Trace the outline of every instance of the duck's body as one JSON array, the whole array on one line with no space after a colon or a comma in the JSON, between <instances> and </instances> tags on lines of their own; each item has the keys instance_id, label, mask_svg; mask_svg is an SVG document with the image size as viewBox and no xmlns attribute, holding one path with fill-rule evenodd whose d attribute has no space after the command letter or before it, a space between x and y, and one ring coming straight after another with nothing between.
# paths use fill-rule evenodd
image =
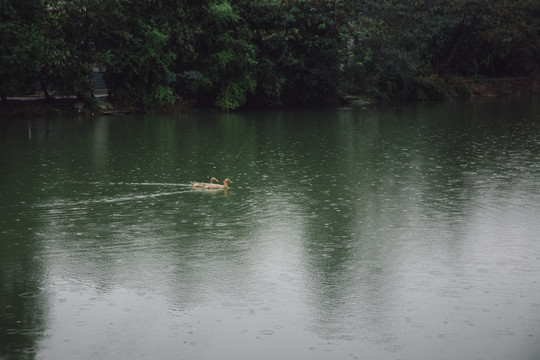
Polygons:
<instances>
[{"instance_id":1,"label":"duck's body","mask_svg":"<svg viewBox=\"0 0 540 360\"><path fill-rule=\"evenodd\" d=\"M232 181L228 178L226 178L223 183L224 184L212 184L214 183L206 184L204 187L204 189L212 189L217 190L224 189L224 190L228 189L228 183L232 183Z\"/></svg>"},{"instance_id":2,"label":"duck's body","mask_svg":"<svg viewBox=\"0 0 540 360\"><path fill-rule=\"evenodd\" d=\"M214 182L219 182L217 181L219 180L214 177L213 176L210 180L210 183L198 182L191 182L191 186L197 188L205 188L206 185L215 185Z\"/></svg>"}]
</instances>

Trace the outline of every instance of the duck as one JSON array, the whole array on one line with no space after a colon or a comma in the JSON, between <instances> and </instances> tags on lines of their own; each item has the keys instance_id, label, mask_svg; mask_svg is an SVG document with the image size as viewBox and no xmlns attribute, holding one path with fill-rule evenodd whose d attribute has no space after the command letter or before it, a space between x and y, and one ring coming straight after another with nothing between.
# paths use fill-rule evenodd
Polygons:
<instances>
[{"instance_id":1,"label":"duck","mask_svg":"<svg viewBox=\"0 0 540 360\"><path fill-rule=\"evenodd\" d=\"M214 182L219 182L217 178L213 177L210 179L210 183L198 182L191 182L191 186L197 188L203 188L207 185L215 185Z\"/></svg>"},{"instance_id":2,"label":"duck","mask_svg":"<svg viewBox=\"0 0 540 360\"><path fill-rule=\"evenodd\" d=\"M227 190L228 188L228 183L232 183L232 181L228 178L226 178L223 183L224 184L215 184L211 183L209 184L205 184L204 189L213 189L218 190L222 189Z\"/></svg>"}]
</instances>

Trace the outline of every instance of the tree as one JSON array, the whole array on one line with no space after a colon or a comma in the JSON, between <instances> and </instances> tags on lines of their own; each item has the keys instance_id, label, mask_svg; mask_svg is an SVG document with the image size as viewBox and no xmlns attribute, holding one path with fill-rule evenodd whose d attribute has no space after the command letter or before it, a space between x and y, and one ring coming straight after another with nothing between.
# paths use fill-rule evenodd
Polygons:
<instances>
[{"instance_id":1,"label":"tree","mask_svg":"<svg viewBox=\"0 0 540 360\"><path fill-rule=\"evenodd\" d=\"M40 70L40 65L45 49L45 37L43 26L46 16L46 9L43 3L30 0L0 0L0 97L3 102L7 97L30 91L34 86Z\"/></svg>"},{"instance_id":2,"label":"tree","mask_svg":"<svg viewBox=\"0 0 540 360\"><path fill-rule=\"evenodd\" d=\"M425 48L425 33L426 1L403 1L393 0L385 1L361 0L354 3L354 7L358 10L351 20L351 36L347 47L348 51L346 56L344 69L346 73L347 85L350 91L362 93L375 97L421 98L426 96L423 88L425 84L419 80L424 68L420 59Z\"/></svg>"},{"instance_id":3,"label":"tree","mask_svg":"<svg viewBox=\"0 0 540 360\"><path fill-rule=\"evenodd\" d=\"M318 104L332 101L339 91L342 75L343 56L350 33L348 23L347 4L341 0L327 1L319 0L309 1L301 0L279 1L266 0L268 1L238 1L242 16L247 22L253 36L253 42L256 48L256 58L258 65L256 73L258 86L252 100L256 105L293 104Z\"/></svg>"},{"instance_id":4,"label":"tree","mask_svg":"<svg viewBox=\"0 0 540 360\"><path fill-rule=\"evenodd\" d=\"M451 73L467 75L478 75L497 76L530 74L539 70L540 32L540 2L532 0L505 1L471 0L458 0L450 3L443 0L439 0L433 7L433 23L431 37L431 44L428 59L432 64L434 71L438 73Z\"/></svg>"},{"instance_id":5,"label":"tree","mask_svg":"<svg viewBox=\"0 0 540 360\"><path fill-rule=\"evenodd\" d=\"M100 37L99 20L102 14L101 9L107 0L82 0L69 2L58 0L53 0L49 2L48 20L46 26L46 46L40 72L40 82L46 95L48 87L53 86L59 95L67 96L74 95L88 102L93 101L93 85L91 81L92 68L99 65L99 56L96 43Z\"/></svg>"},{"instance_id":6,"label":"tree","mask_svg":"<svg viewBox=\"0 0 540 360\"><path fill-rule=\"evenodd\" d=\"M109 91L119 102L141 110L161 109L175 102L180 95L227 111L247 105L317 104L332 102L343 92L362 94L370 96L412 99L441 98L445 96L438 80L449 75L517 76L537 73L540 69L540 3L536 0L268 0L98 0L0 0L0 95L1 99L33 89L40 83L46 95L52 86L61 95L75 95L90 102L93 98L90 74L93 68L104 70Z\"/></svg>"},{"instance_id":7,"label":"tree","mask_svg":"<svg viewBox=\"0 0 540 360\"><path fill-rule=\"evenodd\" d=\"M107 15L107 21L103 30L103 39L100 45L101 50L104 54L103 61L105 68L105 77L110 93L123 103L145 111L159 109L175 102L175 98L171 83L172 79L170 68L175 56L174 52L167 48L169 37L161 28L165 28L168 24L158 24L159 15L164 11L172 10L164 6L164 1L160 2L161 6L153 9L147 1L141 0L119 0L116 4L116 9Z\"/></svg>"},{"instance_id":8,"label":"tree","mask_svg":"<svg viewBox=\"0 0 540 360\"><path fill-rule=\"evenodd\" d=\"M186 96L194 96L206 103L214 105L223 110L231 110L245 105L248 94L254 91L256 84L256 79L254 75L256 62L254 56L255 48L250 41L251 34L243 18L238 14L238 10L227 1L218 1L210 0L193 10L196 24L199 24L195 35L194 48L196 55L192 61L184 63L186 67L182 73L182 86Z\"/></svg>"}]
</instances>

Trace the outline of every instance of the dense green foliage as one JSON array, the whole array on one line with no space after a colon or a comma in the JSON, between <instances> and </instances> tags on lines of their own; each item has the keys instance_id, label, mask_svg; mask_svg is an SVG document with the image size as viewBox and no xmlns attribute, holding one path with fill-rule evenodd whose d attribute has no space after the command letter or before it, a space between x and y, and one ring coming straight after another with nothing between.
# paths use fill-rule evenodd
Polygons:
<instances>
[{"instance_id":1,"label":"dense green foliage","mask_svg":"<svg viewBox=\"0 0 540 360\"><path fill-rule=\"evenodd\" d=\"M109 91L122 104L143 110L161 109L182 99L227 110L245 106L275 106L285 104L313 104L333 102L346 92L365 96L416 99L445 97L441 79L458 76L520 76L538 74L540 67L540 2L535 0L200 0L0 0L0 95L2 99L38 88L48 95L53 87L58 94L74 94L86 101L92 101L91 70L103 70Z\"/></svg>"},{"instance_id":2,"label":"dense green foliage","mask_svg":"<svg viewBox=\"0 0 540 360\"><path fill-rule=\"evenodd\" d=\"M44 53L43 44L47 41L41 25L46 15L45 7L31 0L17 1L0 0L0 96L4 101L7 96L30 90L33 80L38 79Z\"/></svg>"}]
</instances>

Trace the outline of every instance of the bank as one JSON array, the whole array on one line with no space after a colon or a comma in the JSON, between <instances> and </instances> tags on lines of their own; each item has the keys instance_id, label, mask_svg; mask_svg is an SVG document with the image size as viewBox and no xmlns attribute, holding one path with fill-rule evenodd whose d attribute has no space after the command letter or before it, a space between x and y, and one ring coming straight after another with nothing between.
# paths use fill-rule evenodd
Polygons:
<instances>
[{"instance_id":1,"label":"bank","mask_svg":"<svg viewBox=\"0 0 540 360\"><path fill-rule=\"evenodd\" d=\"M497 78L467 78L455 77L449 78L446 82L446 87L451 95L455 97L472 98L523 95L536 94L540 94L540 77L519 77Z\"/></svg>"},{"instance_id":2,"label":"bank","mask_svg":"<svg viewBox=\"0 0 540 360\"><path fill-rule=\"evenodd\" d=\"M422 100L450 98L470 99L488 97L517 96L523 96L535 94L540 94L540 77L482 78L484 77L466 78L458 76L446 76L440 78L434 77L423 79L418 87L411 92L413 96L409 96L408 100ZM45 99L35 95L11 98L6 101L0 102L0 119L7 118L29 118L59 116L92 116L100 114L109 115L120 115L132 111L117 104L101 91L95 93L94 103L90 104L81 102L78 98L57 98ZM365 104L371 102L383 101L393 97L376 96L370 97L348 95L343 98L348 102ZM166 111L181 111L189 107L184 102Z\"/></svg>"}]
</instances>

